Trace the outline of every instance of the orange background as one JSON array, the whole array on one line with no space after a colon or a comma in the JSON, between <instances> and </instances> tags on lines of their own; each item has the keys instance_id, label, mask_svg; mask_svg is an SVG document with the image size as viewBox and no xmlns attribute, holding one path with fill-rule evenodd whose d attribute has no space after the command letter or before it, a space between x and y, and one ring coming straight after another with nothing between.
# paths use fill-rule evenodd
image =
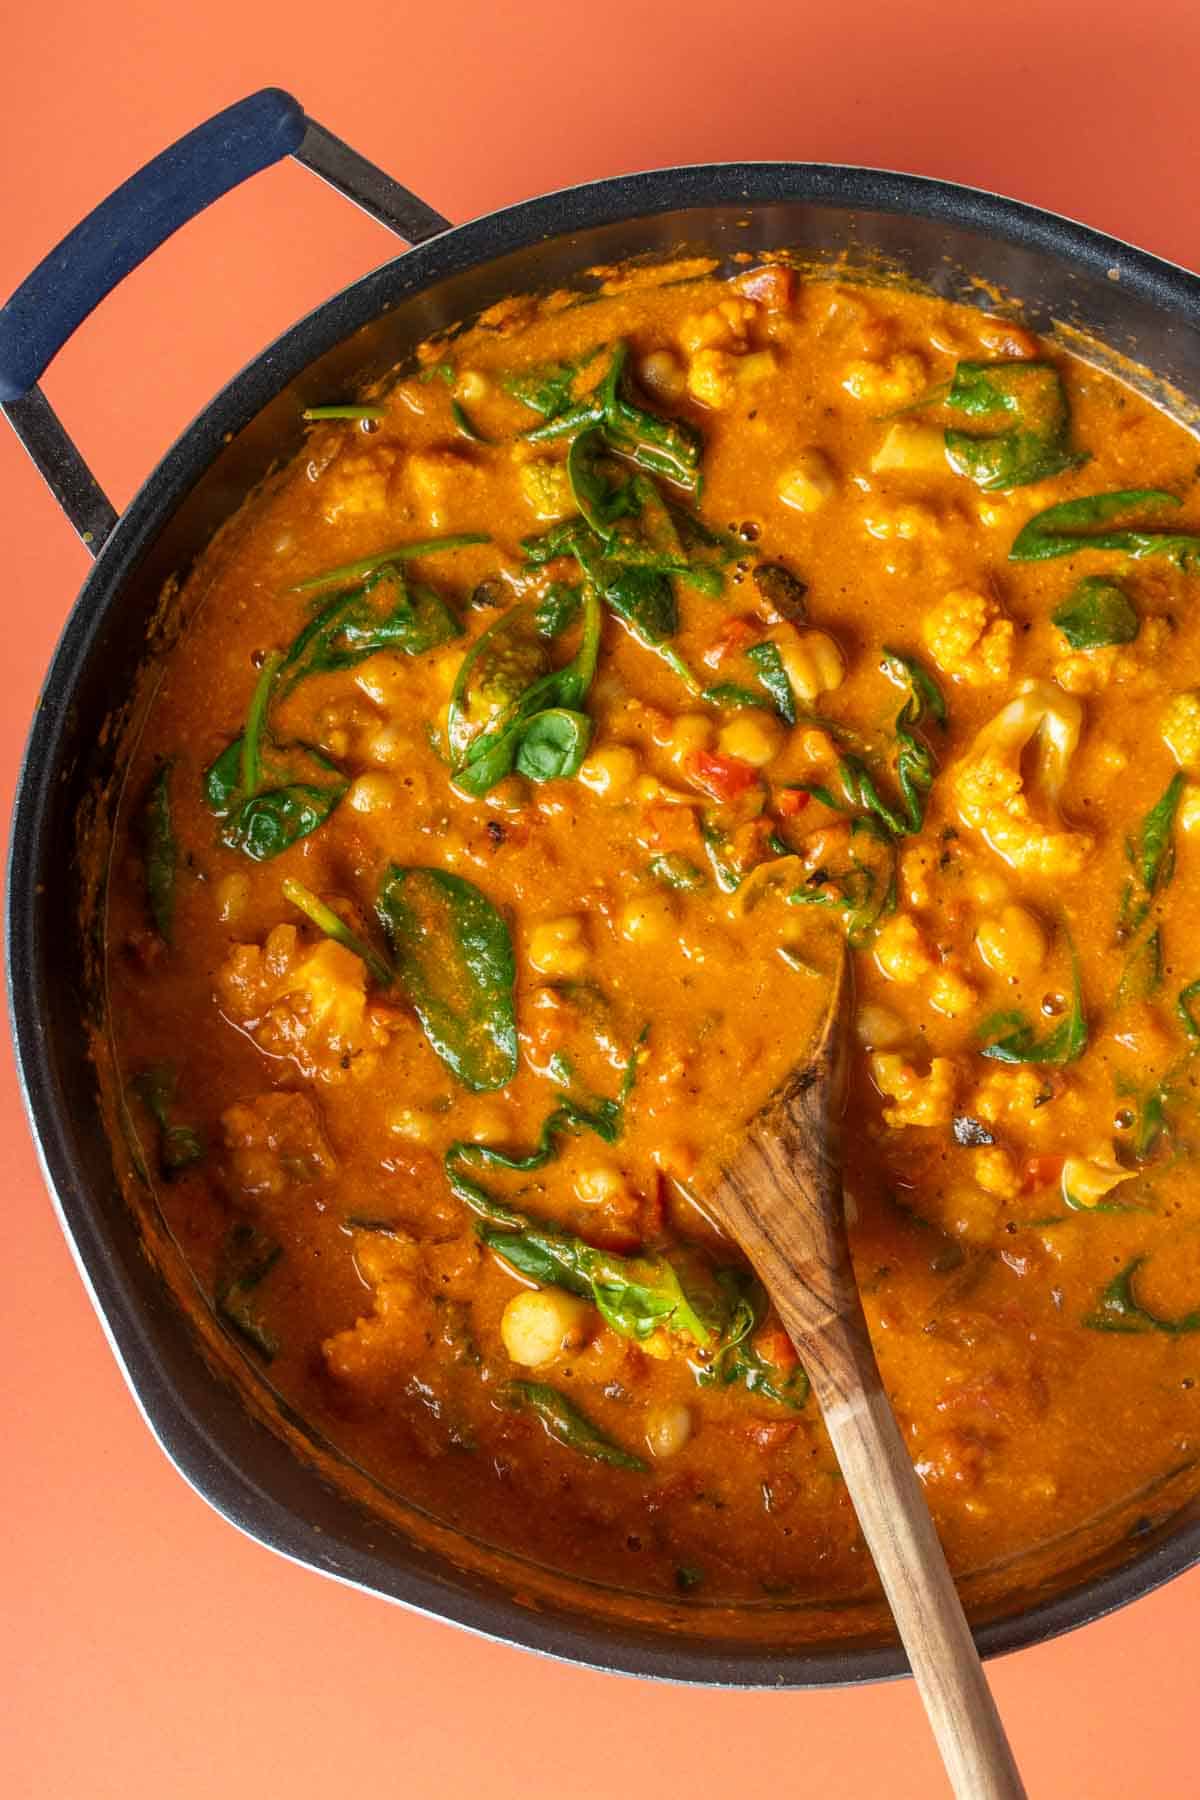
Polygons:
<instances>
[{"instance_id":1,"label":"orange background","mask_svg":"<svg viewBox=\"0 0 1200 1800\"><path fill-rule=\"evenodd\" d=\"M994 188L1081 218L1200 269L1194 130L1200 15L1195 0L1017 0L981 9L953 0L813 7L804 0L608 0L602 8L553 0L467 0L418 13L397 0L207 0L199 7L102 0L16 0L5 24L0 293L7 292L88 207L170 139L243 93L273 82L456 220L549 188L639 167L723 158L809 158L896 167ZM149 1439L104 1344L43 1192L6 1056L0 1076L0 1183L10 1219L1 1263L0 1513L0 1791L16 1800L316 1799L332 1792L580 1800L641 1792L923 1797L944 1791L912 1686L796 1696L691 1692L603 1677L481 1643L298 1570L239 1537L184 1486ZM119 506L217 385L300 312L392 253L388 236L290 164L225 200L129 279L58 360L46 388ZM1069 1638L993 1665L993 1681L1033 1794L1079 1800L1195 1792L1193 1655L1200 1604L1200 1570L1125 1612ZM0 432L0 565L4 580L0 777L6 805L38 683L86 559L13 441Z\"/></svg>"}]
</instances>

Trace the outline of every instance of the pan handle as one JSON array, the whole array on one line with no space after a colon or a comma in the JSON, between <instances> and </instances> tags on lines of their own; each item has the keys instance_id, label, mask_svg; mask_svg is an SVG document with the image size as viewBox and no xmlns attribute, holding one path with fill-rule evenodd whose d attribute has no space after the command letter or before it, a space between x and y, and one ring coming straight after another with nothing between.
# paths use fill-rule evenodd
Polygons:
<instances>
[{"instance_id":1,"label":"pan handle","mask_svg":"<svg viewBox=\"0 0 1200 1800\"><path fill-rule=\"evenodd\" d=\"M257 173L291 155L411 244L446 230L447 220L305 114L297 100L279 88L266 88L224 110L164 150L104 200L49 253L0 310L0 405L92 555L116 523L116 514L37 384L50 363L81 323L126 276L180 228L215 201Z\"/></svg>"}]
</instances>

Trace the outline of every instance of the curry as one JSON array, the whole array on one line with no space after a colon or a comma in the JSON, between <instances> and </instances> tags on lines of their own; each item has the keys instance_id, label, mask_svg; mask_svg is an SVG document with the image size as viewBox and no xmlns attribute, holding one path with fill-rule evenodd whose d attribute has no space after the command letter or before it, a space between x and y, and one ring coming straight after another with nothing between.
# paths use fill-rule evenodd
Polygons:
<instances>
[{"instance_id":1,"label":"curry","mask_svg":"<svg viewBox=\"0 0 1200 1800\"><path fill-rule=\"evenodd\" d=\"M890 288L804 280L770 260L725 279L686 269L657 284L613 278L585 303L520 298L434 344L367 399L314 407L304 448L226 526L190 573L127 784L108 898L107 957L113 1096L137 1164L224 1329L281 1395L379 1484L478 1540L627 1592L735 1602L850 1598L872 1590L869 1561L800 1365L754 1277L703 1209L724 1145L805 1052L841 933L853 948L857 983L847 1185L856 1269L884 1376L954 1570L969 1576L1101 1522L1196 1458L1200 1415L1200 1205L1193 1176L1200 1045L1200 499L1195 439L1128 385L1006 319Z\"/></svg>"}]
</instances>

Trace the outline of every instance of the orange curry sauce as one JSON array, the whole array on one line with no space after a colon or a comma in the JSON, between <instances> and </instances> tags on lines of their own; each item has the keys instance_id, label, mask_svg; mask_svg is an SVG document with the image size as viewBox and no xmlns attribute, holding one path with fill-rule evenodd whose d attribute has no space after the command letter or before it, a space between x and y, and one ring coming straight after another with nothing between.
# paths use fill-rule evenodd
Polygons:
<instances>
[{"instance_id":1,"label":"orange curry sauce","mask_svg":"<svg viewBox=\"0 0 1200 1800\"><path fill-rule=\"evenodd\" d=\"M1193 1172L1200 962L1200 511L1195 440L1127 387L1002 320L902 291L799 281L771 268L610 292L583 305L512 302L422 357L359 417L316 421L303 451L232 519L187 578L188 629L166 659L129 779L108 904L109 1027L127 1115L168 1224L232 1338L281 1393L378 1480L448 1523L545 1564L646 1594L840 1599L870 1590L869 1562L802 1371L760 1293L697 1203L719 1147L805 1052L839 931L855 946L857 1044L848 1146L854 1258L882 1371L955 1570L991 1568L1095 1520L1195 1457L1200 1434L1200 1219ZM1146 492L1045 519L1060 502ZM398 558L399 546L478 539Z\"/></svg>"}]
</instances>

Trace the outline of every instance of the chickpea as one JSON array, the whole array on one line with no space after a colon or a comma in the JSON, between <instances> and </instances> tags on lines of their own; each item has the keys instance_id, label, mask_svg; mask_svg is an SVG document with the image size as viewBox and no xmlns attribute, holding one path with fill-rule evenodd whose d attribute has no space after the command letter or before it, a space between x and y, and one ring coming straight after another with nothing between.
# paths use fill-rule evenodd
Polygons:
<instances>
[{"instance_id":1,"label":"chickpea","mask_svg":"<svg viewBox=\"0 0 1200 1800\"><path fill-rule=\"evenodd\" d=\"M236 923L244 914L249 903L250 885L247 876L239 873L223 877L216 887L217 914L220 921L226 924Z\"/></svg>"},{"instance_id":2,"label":"chickpea","mask_svg":"<svg viewBox=\"0 0 1200 1800\"><path fill-rule=\"evenodd\" d=\"M629 942L642 947L664 943L676 935L676 919L672 903L666 895L650 894L631 901L624 906L619 916L619 929L622 936Z\"/></svg>"},{"instance_id":3,"label":"chickpea","mask_svg":"<svg viewBox=\"0 0 1200 1800\"><path fill-rule=\"evenodd\" d=\"M530 935L529 960L533 968L542 975L570 979L582 975L588 966L589 954L583 919L576 915L568 915L535 925Z\"/></svg>"},{"instance_id":4,"label":"chickpea","mask_svg":"<svg viewBox=\"0 0 1200 1800\"><path fill-rule=\"evenodd\" d=\"M393 778L383 773L372 773L358 777L352 784L346 797L346 802L353 810L365 814L371 814L389 810L399 798L399 789Z\"/></svg>"},{"instance_id":5,"label":"chickpea","mask_svg":"<svg viewBox=\"0 0 1200 1800\"><path fill-rule=\"evenodd\" d=\"M720 731L718 741L719 750L723 754L736 757L756 768L763 767L772 761L782 746L784 732L778 721L767 715L748 714L734 719Z\"/></svg>"},{"instance_id":6,"label":"chickpea","mask_svg":"<svg viewBox=\"0 0 1200 1800\"><path fill-rule=\"evenodd\" d=\"M538 1367L554 1360L565 1350L576 1347L584 1341L589 1308L582 1299L558 1289L519 1292L508 1301L501 1316L500 1331L505 1350L513 1362L528 1367Z\"/></svg>"},{"instance_id":7,"label":"chickpea","mask_svg":"<svg viewBox=\"0 0 1200 1800\"><path fill-rule=\"evenodd\" d=\"M501 1103L482 1101L475 1106L470 1116L465 1136L473 1142L488 1145L502 1144L512 1136L512 1127L507 1109Z\"/></svg>"},{"instance_id":8,"label":"chickpea","mask_svg":"<svg viewBox=\"0 0 1200 1800\"><path fill-rule=\"evenodd\" d=\"M377 726L367 737L363 746L364 759L384 769L391 769L402 765L411 755L412 743L394 723L386 722Z\"/></svg>"},{"instance_id":9,"label":"chickpea","mask_svg":"<svg viewBox=\"0 0 1200 1800\"><path fill-rule=\"evenodd\" d=\"M792 689L798 698L807 703L815 701L821 693L836 690L844 679L845 667L841 652L836 643L828 634L817 631L799 633L792 627L779 627L769 635L779 648L780 658Z\"/></svg>"},{"instance_id":10,"label":"chickpea","mask_svg":"<svg viewBox=\"0 0 1200 1800\"><path fill-rule=\"evenodd\" d=\"M693 1426L692 1413L686 1405L675 1404L652 1408L646 1415L645 1440L650 1454L657 1459L665 1459L677 1455L691 1437Z\"/></svg>"},{"instance_id":11,"label":"chickpea","mask_svg":"<svg viewBox=\"0 0 1200 1800\"><path fill-rule=\"evenodd\" d=\"M399 1106L389 1110L387 1117L387 1127L391 1134L407 1141L427 1146L434 1141L436 1130L436 1119L432 1113L407 1106Z\"/></svg>"},{"instance_id":12,"label":"chickpea","mask_svg":"<svg viewBox=\"0 0 1200 1800\"><path fill-rule=\"evenodd\" d=\"M579 780L593 792L615 798L627 793L637 777L639 764L636 752L626 745L611 745L594 751L586 758L579 771Z\"/></svg>"},{"instance_id":13,"label":"chickpea","mask_svg":"<svg viewBox=\"0 0 1200 1800\"><path fill-rule=\"evenodd\" d=\"M465 369L459 373L456 385L456 395L462 402L477 403L486 397L490 385L487 377L479 370Z\"/></svg>"},{"instance_id":14,"label":"chickpea","mask_svg":"<svg viewBox=\"0 0 1200 1800\"><path fill-rule=\"evenodd\" d=\"M650 395L665 403L674 404L682 399L686 388L686 379L684 369L677 356L671 350L661 349L649 353L642 358L638 366L639 379Z\"/></svg>"},{"instance_id":15,"label":"chickpea","mask_svg":"<svg viewBox=\"0 0 1200 1800\"><path fill-rule=\"evenodd\" d=\"M683 714L673 721L669 741L671 760L677 763L696 750L706 749L712 744L713 726L711 719L701 714Z\"/></svg>"},{"instance_id":16,"label":"chickpea","mask_svg":"<svg viewBox=\"0 0 1200 1800\"><path fill-rule=\"evenodd\" d=\"M1007 904L997 913L981 921L976 931L975 946L980 958L990 970L1012 982L1035 974L1043 965L1046 952L1045 935L1036 917L1026 909L1016 904Z\"/></svg>"},{"instance_id":17,"label":"chickpea","mask_svg":"<svg viewBox=\"0 0 1200 1800\"><path fill-rule=\"evenodd\" d=\"M860 1043L868 1050L888 1050L894 1048L904 1041L908 1029L903 1019L889 1008L869 1002L858 1008L855 1018L855 1033Z\"/></svg>"},{"instance_id":18,"label":"chickpea","mask_svg":"<svg viewBox=\"0 0 1200 1800\"><path fill-rule=\"evenodd\" d=\"M626 1196L629 1190L624 1175L614 1166L601 1164L580 1169L575 1175L574 1190L577 1198L583 1203L589 1205L609 1204Z\"/></svg>"},{"instance_id":19,"label":"chickpea","mask_svg":"<svg viewBox=\"0 0 1200 1800\"><path fill-rule=\"evenodd\" d=\"M810 447L800 452L782 472L776 484L776 494L784 504L802 513L811 513L820 509L837 491L837 479L828 459L818 448Z\"/></svg>"}]
</instances>

